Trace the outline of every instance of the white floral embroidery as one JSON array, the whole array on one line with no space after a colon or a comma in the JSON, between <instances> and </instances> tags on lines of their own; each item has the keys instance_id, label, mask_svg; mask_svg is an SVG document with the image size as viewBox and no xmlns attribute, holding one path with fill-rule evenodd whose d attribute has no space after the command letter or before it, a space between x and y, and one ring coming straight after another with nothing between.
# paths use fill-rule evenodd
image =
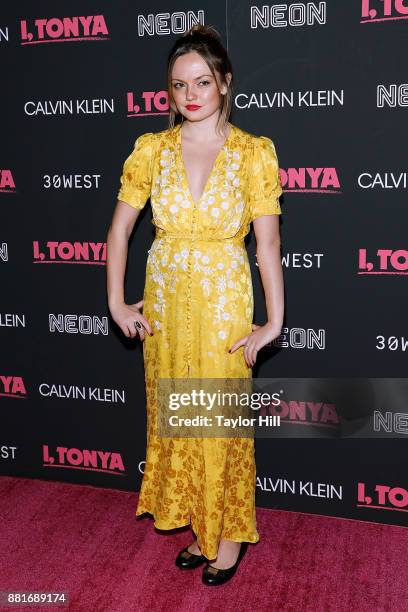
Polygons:
<instances>
[{"instance_id":1,"label":"white floral embroidery","mask_svg":"<svg viewBox=\"0 0 408 612\"><path fill-rule=\"evenodd\" d=\"M194 273L192 281L206 299L202 304L204 320L208 316L215 328L209 341L217 351L217 343L229 337L229 328L225 325L230 321L238 321L237 302L248 290L248 285L242 280L248 272L244 246L228 242L200 242L192 248L190 242L166 237L156 239L149 251L148 273L149 287L154 288L154 295L150 303L154 313L152 317L155 327L164 335L167 328L165 323L166 297L181 290L184 297L186 274ZM217 170L212 172L199 202L194 203L183 175L179 153L172 142L172 146L163 149L159 157L159 173L152 188L151 197L153 213L153 222L171 233L189 234L202 231L204 239L233 237L242 226L247 208L239 176L241 157L240 152L225 147L220 157ZM212 357L214 353L208 350L208 356Z\"/></svg>"},{"instance_id":2,"label":"white floral embroidery","mask_svg":"<svg viewBox=\"0 0 408 612\"><path fill-rule=\"evenodd\" d=\"M220 296L219 298L219 302L214 304L213 303L213 307L215 312L215 320L217 321L221 321L224 313L225 309L226 298L224 296Z\"/></svg>"},{"instance_id":3,"label":"white floral embroidery","mask_svg":"<svg viewBox=\"0 0 408 612\"><path fill-rule=\"evenodd\" d=\"M204 293L207 297L210 295L211 291L210 287L210 283L209 279L205 278L203 278L200 282L201 285L203 289Z\"/></svg>"}]
</instances>

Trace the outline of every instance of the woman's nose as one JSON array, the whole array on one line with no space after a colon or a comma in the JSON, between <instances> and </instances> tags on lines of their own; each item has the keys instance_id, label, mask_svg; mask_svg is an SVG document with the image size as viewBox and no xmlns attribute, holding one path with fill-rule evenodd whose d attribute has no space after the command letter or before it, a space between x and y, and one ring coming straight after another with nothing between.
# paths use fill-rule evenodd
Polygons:
<instances>
[{"instance_id":1,"label":"woman's nose","mask_svg":"<svg viewBox=\"0 0 408 612\"><path fill-rule=\"evenodd\" d=\"M196 94L193 88L187 88L186 97L186 99L191 100L189 99L194 99L196 96Z\"/></svg>"}]
</instances>

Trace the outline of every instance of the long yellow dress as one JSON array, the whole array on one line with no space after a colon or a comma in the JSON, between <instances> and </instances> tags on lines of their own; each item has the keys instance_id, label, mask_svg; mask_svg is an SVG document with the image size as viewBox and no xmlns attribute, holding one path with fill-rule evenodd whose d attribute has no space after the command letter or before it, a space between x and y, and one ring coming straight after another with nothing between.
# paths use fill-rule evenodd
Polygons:
<instances>
[{"instance_id":1,"label":"long yellow dress","mask_svg":"<svg viewBox=\"0 0 408 612\"><path fill-rule=\"evenodd\" d=\"M181 149L181 123L174 127L154 133L144 133L136 140L133 150L124 163L118 199L137 209L142 209L150 197L156 234L147 258L143 313L153 328L154 336L146 334L143 346L147 403L147 445L145 470L135 516L146 512L153 515L155 528L167 530L191 524L202 553L209 559L216 558L220 539L255 543L259 541L256 523L255 494L256 476L254 438L162 438L157 435L157 381L161 378L251 378L253 373L244 360L243 347L231 354L227 351L237 340L252 331L253 313L253 291L250 267L244 242L251 221L262 215L282 214L278 199L282 192L275 146L270 138L253 135L232 124L226 140L217 157L200 200L194 203L189 189Z\"/></svg>"}]
</instances>

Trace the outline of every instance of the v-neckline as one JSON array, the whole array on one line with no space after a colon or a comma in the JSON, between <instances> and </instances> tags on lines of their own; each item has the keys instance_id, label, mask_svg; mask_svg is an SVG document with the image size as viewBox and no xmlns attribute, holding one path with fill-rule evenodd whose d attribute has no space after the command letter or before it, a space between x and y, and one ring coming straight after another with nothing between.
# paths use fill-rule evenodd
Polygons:
<instances>
[{"instance_id":1,"label":"v-neckline","mask_svg":"<svg viewBox=\"0 0 408 612\"><path fill-rule=\"evenodd\" d=\"M223 144L220 148L215 159L211 170L208 176L202 193L198 201L196 202L193 197L188 183L187 174L182 151L182 129L181 131L182 122L178 126L177 138L178 152L183 178L185 185L185 189L194 205L198 208L208 189L209 183L221 157L222 153L225 149L231 138L234 130L234 125L230 123L230 130Z\"/></svg>"}]
</instances>

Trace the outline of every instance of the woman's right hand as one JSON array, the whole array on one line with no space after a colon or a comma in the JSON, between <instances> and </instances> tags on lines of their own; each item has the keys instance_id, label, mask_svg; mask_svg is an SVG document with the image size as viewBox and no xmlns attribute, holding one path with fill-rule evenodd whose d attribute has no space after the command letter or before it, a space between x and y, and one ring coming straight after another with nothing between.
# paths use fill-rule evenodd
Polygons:
<instances>
[{"instance_id":1,"label":"woman's right hand","mask_svg":"<svg viewBox=\"0 0 408 612\"><path fill-rule=\"evenodd\" d=\"M145 330L152 336L153 335L153 331L149 323L140 311L143 307L144 299L134 304L128 305L124 303L119 304L109 307L112 317L126 337L134 338L134 337L139 336L142 341L145 339ZM136 328L135 321L139 321L142 325L142 329Z\"/></svg>"}]
</instances>

